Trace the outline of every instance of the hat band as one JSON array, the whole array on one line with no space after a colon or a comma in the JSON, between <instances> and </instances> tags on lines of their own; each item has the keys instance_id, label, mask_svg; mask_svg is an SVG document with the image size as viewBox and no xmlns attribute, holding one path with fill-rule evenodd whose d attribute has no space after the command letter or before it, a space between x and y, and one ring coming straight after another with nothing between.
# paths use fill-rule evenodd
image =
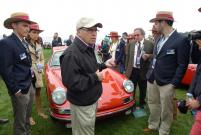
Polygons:
<instances>
[{"instance_id":1,"label":"hat band","mask_svg":"<svg viewBox=\"0 0 201 135\"><path fill-rule=\"evenodd\" d=\"M171 20L175 20L174 19L171 15L165 14L158 14L157 13L156 18L167 18Z\"/></svg>"},{"instance_id":2,"label":"hat band","mask_svg":"<svg viewBox=\"0 0 201 135\"><path fill-rule=\"evenodd\" d=\"M30 29L34 29L39 30L39 27L30 27Z\"/></svg>"},{"instance_id":3,"label":"hat band","mask_svg":"<svg viewBox=\"0 0 201 135\"><path fill-rule=\"evenodd\" d=\"M27 20L29 20L29 16L14 16L16 17L12 17L15 18Z\"/></svg>"}]
</instances>

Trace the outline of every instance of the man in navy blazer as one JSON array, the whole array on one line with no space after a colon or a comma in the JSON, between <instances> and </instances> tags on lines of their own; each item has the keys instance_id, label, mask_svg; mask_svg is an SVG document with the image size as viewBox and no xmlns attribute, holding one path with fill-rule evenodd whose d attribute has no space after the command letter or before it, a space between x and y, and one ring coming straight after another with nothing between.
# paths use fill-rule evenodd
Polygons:
<instances>
[{"instance_id":1,"label":"man in navy blazer","mask_svg":"<svg viewBox=\"0 0 201 135\"><path fill-rule=\"evenodd\" d=\"M175 95L175 89L179 84L185 73L189 61L190 43L188 39L180 34L172 27L174 20L172 12L165 11L161 11L157 13L155 18L150 20L150 22L154 22L156 29L162 36L155 42L155 45L153 55L153 59L151 63L147 74L148 84L147 88L148 104L150 110L150 114L148 122L148 128L144 128L144 132L149 132L153 130L159 130L159 135L169 135L171 124L173 120L173 99Z\"/></svg>"},{"instance_id":2,"label":"man in navy blazer","mask_svg":"<svg viewBox=\"0 0 201 135\"><path fill-rule=\"evenodd\" d=\"M125 46L127 41L126 37L127 39L128 34L125 32L123 33L122 34L122 39L121 37L120 42L117 46L115 54L115 61L117 65L118 63L119 67L119 72L123 74L125 71Z\"/></svg>"},{"instance_id":3,"label":"man in navy blazer","mask_svg":"<svg viewBox=\"0 0 201 135\"><path fill-rule=\"evenodd\" d=\"M0 72L3 79L8 89L8 92L11 98L12 106L13 107L14 121L13 127L14 129L13 134L16 135L30 135L30 128L29 117L31 116L31 112L32 104L30 101L30 89L32 89L33 88L31 84L32 80L31 63L31 57L30 57L28 48L27 44L24 39L27 35L29 31L29 24L35 23L29 20L29 16L25 13L17 12L18 13L13 13L10 18L6 19L4 22L4 26L9 29L13 29L13 33L9 36L1 40L0 41Z\"/></svg>"}]
</instances>

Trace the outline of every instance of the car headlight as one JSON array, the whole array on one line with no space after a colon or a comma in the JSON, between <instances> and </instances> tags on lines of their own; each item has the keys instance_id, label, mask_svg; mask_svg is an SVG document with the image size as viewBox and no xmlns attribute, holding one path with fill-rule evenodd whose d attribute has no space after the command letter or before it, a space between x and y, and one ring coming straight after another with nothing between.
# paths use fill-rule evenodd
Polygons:
<instances>
[{"instance_id":1,"label":"car headlight","mask_svg":"<svg viewBox=\"0 0 201 135\"><path fill-rule=\"evenodd\" d=\"M52 99L54 103L59 104L59 105L64 103L66 100L66 92L63 88L59 88L59 87L55 89L52 94Z\"/></svg>"},{"instance_id":2,"label":"car headlight","mask_svg":"<svg viewBox=\"0 0 201 135\"><path fill-rule=\"evenodd\" d=\"M123 82L123 86L126 92L130 93L134 91L134 85L131 80L124 80Z\"/></svg>"}]
</instances>

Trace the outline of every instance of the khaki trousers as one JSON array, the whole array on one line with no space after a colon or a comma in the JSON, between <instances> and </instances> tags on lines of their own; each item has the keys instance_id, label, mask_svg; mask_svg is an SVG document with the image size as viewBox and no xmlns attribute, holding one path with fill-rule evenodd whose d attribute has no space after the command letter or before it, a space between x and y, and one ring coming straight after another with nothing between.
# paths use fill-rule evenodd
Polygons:
<instances>
[{"instance_id":1,"label":"khaki trousers","mask_svg":"<svg viewBox=\"0 0 201 135\"><path fill-rule=\"evenodd\" d=\"M169 135L170 130L172 121L173 121L173 100L175 92L173 85L169 84L162 86L157 85L155 81L154 82L153 84L148 82L147 85L148 107L149 105L150 112L149 121L148 119L149 126L147 126L151 129L159 129L159 135Z\"/></svg>"},{"instance_id":2,"label":"khaki trousers","mask_svg":"<svg viewBox=\"0 0 201 135\"><path fill-rule=\"evenodd\" d=\"M32 105L32 101L30 99L30 93L34 87L31 85L27 94L23 94L19 96L12 95L11 98L13 110L14 115L13 134L14 135L31 135L30 126L29 118L31 115Z\"/></svg>"},{"instance_id":3,"label":"khaki trousers","mask_svg":"<svg viewBox=\"0 0 201 135\"><path fill-rule=\"evenodd\" d=\"M97 106L97 102L93 104L88 106L79 106L72 104L70 104L71 112L72 131L73 135L94 135L95 133L94 134L95 126L96 114Z\"/></svg>"}]
</instances>

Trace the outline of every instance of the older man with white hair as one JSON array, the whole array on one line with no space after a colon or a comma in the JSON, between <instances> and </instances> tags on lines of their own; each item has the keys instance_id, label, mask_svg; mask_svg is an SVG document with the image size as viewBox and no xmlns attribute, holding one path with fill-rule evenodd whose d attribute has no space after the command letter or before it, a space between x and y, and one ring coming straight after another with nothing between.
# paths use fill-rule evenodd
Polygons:
<instances>
[{"instance_id":1,"label":"older man with white hair","mask_svg":"<svg viewBox=\"0 0 201 135\"><path fill-rule=\"evenodd\" d=\"M81 18L78 22L76 26L77 33L72 45L67 48L60 58L61 68L62 81L64 85L68 88L67 94L67 98L70 103L72 128L73 135L94 135L94 131L96 116L97 106L97 102L100 97L102 93L102 83L101 83L104 78L104 76L101 70L107 67L111 67L115 65L111 58L106 63L100 64L97 63L94 51L95 43L96 41L98 28L102 28L102 24L98 22L91 18Z\"/></svg>"}]
</instances>

